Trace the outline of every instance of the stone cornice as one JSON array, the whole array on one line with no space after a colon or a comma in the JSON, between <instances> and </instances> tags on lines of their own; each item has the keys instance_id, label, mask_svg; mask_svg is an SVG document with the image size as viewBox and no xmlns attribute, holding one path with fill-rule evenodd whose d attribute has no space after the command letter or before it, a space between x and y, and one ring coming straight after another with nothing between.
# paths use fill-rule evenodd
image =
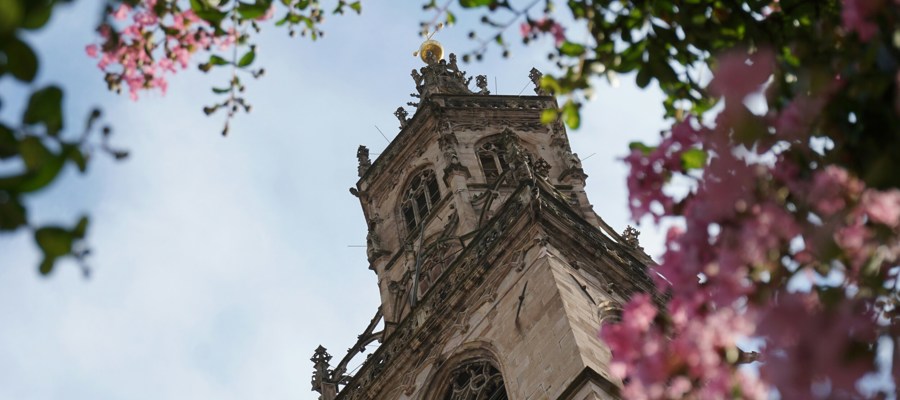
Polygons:
<instances>
[{"instance_id":1,"label":"stone cornice","mask_svg":"<svg viewBox=\"0 0 900 400\"><path fill-rule=\"evenodd\" d=\"M551 96L468 95L437 94L426 97L419 105L417 111L380 155L365 172L356 184L359 189L371 192L379 190L393 176L383 173L395 165L407 165L403 162L415 151L422 148L414 144L418 142L423 146L428 134L437 138L437 132L443 127L433 127L429 130L429 125L440 124L446 112L471 111L483 111L507 113L518 118L507 121L505 125L518 124L518 129L542 129L540 122L540 113L534 111L557 107L556 99ZM485 118L476 118L473 123L472 118L462 118L470 124L482 124ZM464 126L462 121L453 121L454 129ZM490 120L504 125L504 119L495 117Z\"/></svg>"}]
</instances>

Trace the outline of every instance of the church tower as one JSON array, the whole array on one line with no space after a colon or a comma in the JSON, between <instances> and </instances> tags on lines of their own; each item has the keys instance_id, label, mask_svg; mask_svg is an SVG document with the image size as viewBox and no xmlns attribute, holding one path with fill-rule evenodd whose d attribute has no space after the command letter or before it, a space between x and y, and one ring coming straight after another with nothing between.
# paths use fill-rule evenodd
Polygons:
<instances>
[{"instance_id":1,"label":"church tower","mask_svg":"<svg viewBox=\"0 0 900 400\"><path fill-rule=\"evenodd\" d=\"M367 258L378 279L381 304L372 321L343 359L335 363L322 345L314 352L312 385L322 400L397 399L448 400L489 399L618 399L618 383L609 373L610 352L597 336L600 326L616 319L619 308L633 292L654 292L645 266L652 262L637 244L637 232L630 227L621 235L609 227L593 210L585 194L585 174L561 123L542 124L542 111L557 108L556 100L539 89L540 72L530 71L537 96L490 95L485 76L476 76L474 88L453 54L443 61L440 48L425 53L426 66L412 72L419 101L411 118L402 107L396 111L401 131L373 163L365 146L358 148L359 180L351 192L359 198L368 225ZM351 358L376 342L381 343L354 374L347 373Z\"/></svg>"}]
</instances>

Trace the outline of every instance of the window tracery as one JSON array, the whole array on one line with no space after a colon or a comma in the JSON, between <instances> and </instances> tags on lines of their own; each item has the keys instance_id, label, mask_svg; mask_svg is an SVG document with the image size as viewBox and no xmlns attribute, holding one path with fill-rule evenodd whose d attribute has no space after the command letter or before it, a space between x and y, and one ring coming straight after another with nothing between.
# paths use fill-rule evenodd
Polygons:
<instances>
[{"instance_id":1,"label":"window tracery","mask_svg":"<svg viewBox=\"0 0 900 400\"><path fill-rule=\"evenodd\" d=\"M418 174L410 181L402 203L401 209L407 228L408 232L415 230L437 203L440 199L440 193L434 171L427 169Z\"/></svg>"},{"instance_id":2,"label":"window tracery","mask_svg":"<svg viewBox=\"0 0 900 400\"><path fill-rule=\"evenodd\" d=\"M420 268L418 287L418 296L421 299L440 277L444 271L453 261L462 249L460 245L454 241L443 240L432 244L423 257Z\"/></svg>"},{"instance_id":3,"label":"window tracery","mask_svg":"<svg viewBox=\"0 0 900 400\"><path fill-rule=\"evenodd\" d=\"M478 147L477 153L487 184L492 185L499 179L503 172L511 169L507 160L506 150L500 137L496 139L487 142Z\"/></svg>"},{"instance_id":4,"label":"window tracery","mask_svg":"<svg viewBox=\"0 0 900 400\"><path fill-rule=\"evenodd\" d=\"M449 386L442 400L508 400L503 379L501 374L490 362L482 360L483 361L469 362L459 367L452 372L449 382Z\"/></svg>"}]
</instances>

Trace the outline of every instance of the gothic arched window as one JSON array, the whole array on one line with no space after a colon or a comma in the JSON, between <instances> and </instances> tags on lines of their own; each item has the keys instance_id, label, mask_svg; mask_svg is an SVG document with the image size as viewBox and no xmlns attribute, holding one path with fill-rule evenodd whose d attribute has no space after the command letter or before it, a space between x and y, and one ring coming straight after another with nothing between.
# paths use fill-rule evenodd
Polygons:
<instances>
[{"instance_id":1,"label":"gothic arched window","mask_svg":"<svg viewBox=\"0 0 900 400\"><path fill-rule=\"evenodd\" d=\"M490 362L481 360L483 361L469 362L459 367L452 372L449 382L449 387L441 400L508 400L502 375Z\"/></svg>"},{"instance_id":2,"label":"gothic arched window","mask_svg":"<svg viewBox=\"0 0 900 400\"><path fill-rule=\"evenodd\" d=\"M507 161L505 148L500 137L478 146L477 153L487 184L493 185L504 171L508 170L509 166Z\"/></svg>"},{"instance_id":3,"label":"gothic arched window","mask_svg":"<svg viewBox=\"0 0 900 400\"><path fill-rule=\"evenodd\" d=\"M413 231L424 219L437 203L440 199L440 194L436 178L434 172L427 168L412 179L407 187L407 191L404 196L401 208L402 213L409 232Z\"/></svg>"}]
</instances>

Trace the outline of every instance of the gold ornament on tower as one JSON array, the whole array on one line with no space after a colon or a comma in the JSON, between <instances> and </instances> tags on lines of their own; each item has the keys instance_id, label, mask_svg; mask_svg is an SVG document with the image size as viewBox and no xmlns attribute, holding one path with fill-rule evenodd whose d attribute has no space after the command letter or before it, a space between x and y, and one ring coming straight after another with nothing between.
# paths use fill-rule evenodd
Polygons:
<instances>
[{"instance_id":1,"label":"gold ornament on tower","mask_svg":"<svg viewBox=\"0 0 900 400\"><path fill-rule=\"evenodd\" d=\"M438 62L443 58L444 50L442 45L437 41L432 39L432 36L439 31L443 27L443 23L439 23L436 27L435 31L429 33L427 28L421 33L427 38L420 46L419 50L413 53L414 56L419 56L425 64L429 64L430 56L433 56L433 62Z\"/></svg>"},{"instance_id":2,"label":"gold ornament on tower","mask_svg":"<svg viewBox=\"0 0 900 400\"><path fill-rule=\"evenodd\" d=\"M436 62L442 59L443 57L444 50L441 44L437 40L429 39L422 43L418 52L420 57L424 62L429 63L429 54L433 55L433 61Z\"/></svg>"}]
</instances>

